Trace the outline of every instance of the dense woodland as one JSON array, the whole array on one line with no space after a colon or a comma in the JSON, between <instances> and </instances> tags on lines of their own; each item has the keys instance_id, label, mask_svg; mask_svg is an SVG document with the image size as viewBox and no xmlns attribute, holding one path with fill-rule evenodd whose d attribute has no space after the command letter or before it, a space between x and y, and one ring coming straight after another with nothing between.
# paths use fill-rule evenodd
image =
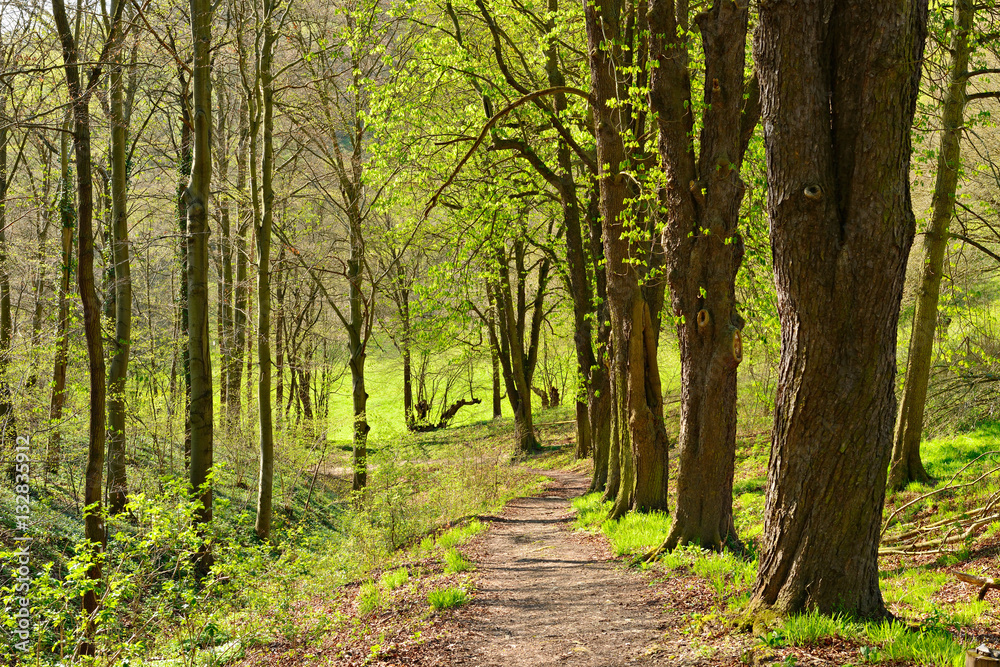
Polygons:
<instances>
[{"instance_id":1,"label":"dense woodland","mask_svg":"<svg viewBox=\"0 0 1000 667\"><path fill-rule=\"evenodd\" d=\"M366 581L430 535L540 489L537 468L561 466L589 475L593 525L620 526L638 516L659 517L663 529L627 553L645 569L672 558L726 558L739 603L718 603L732 630L772 646L776 622L812 612L869 624L946 613L887 594L885 573L954 566L995 583L1000 512L996 441L1000 395L1000 139L993 114L1000 98L1000 8L992 2L699 1L373 0L53 1L0 0L0 538L11 563L30 536L31 641L17 634L22 595L15 563L1 577L8 664L116 664L180 655L181 664L215 664L214 641L267 646L273 631L317 642L330 625L288 622L297 599ZM941 659L898 655L919 664L945 664L995 622L988 605L932 627L950 642Z\"/></svg>"}]
</instances>

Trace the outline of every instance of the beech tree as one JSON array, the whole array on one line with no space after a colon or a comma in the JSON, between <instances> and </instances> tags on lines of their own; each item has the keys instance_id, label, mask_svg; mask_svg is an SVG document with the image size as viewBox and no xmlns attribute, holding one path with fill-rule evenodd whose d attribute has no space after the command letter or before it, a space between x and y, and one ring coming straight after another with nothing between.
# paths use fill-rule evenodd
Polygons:
<instances>
[{"instance_id":1,"label":"beech tree","mask_svg":"<svg viewBox=\"0 0 1000 667\"><path fill-rule=\"evenodd\" d=\"M927 0L869 3L810 0L762 3L754 51L760 81L769 191L768 202L782 344L765 512L765 523L754 602L786 614L808 609L877 618L887 615L878 584L878 541L895 412L896 334L906 263L915 228L909 189L910 131L916 103L927 17Z\"/></svg>"}]
</instances>

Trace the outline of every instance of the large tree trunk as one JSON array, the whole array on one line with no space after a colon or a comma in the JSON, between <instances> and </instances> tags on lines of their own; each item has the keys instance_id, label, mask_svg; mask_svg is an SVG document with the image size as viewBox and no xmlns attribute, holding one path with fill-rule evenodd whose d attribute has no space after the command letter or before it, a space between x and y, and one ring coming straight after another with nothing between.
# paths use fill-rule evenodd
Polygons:
<instances>
[{"instance_id":1,"label":"large tree trunk","mask_svg":"<svg viewBox=\"0 0 1000 667\"><path fill-rule=\"evenodd\" d=\"M184 193L187 210L188 290L189 329L188 338L191 380L190 421L191 429L190 488L203 505L194 516L199 525L212 520L213 496L209 479L213 464L213 382L211 364L209 320L209 219L210 183L212 174L211 141L212 122L210 62L212 6L209 0L189 0L193 49L192 76L193 155L190 181ZM206 550L198 555L199 568L204 571L211 563L211 554Z\"/></svg>"},{"instance_id":2,"label":"large tree trunk","mask_svg":"<svg viewBox=\"0 0 1000 667\"><path fill-rule=\"evenodd\" d=\"M274 36L271 22L274 4L265 1L263 37L258 65L260 110L263 114L263 147L261 177L263 210L255 236L256 240L258 267L258 283L257 298L258 312L259 420L259 464L258 497L255 530L261 540L269 539L272 517L274 448L271 397L270 320L270 249L274 207L273 174L273 90L271 70Z\"/></svg>"},{"instance_id":3,"label":"large tree trunk","mask_svg":"<svg viewBox=\"0 0 1000 667\"><path fill-rule=\"evenodd\" d=\"M658 63L651 78L650 103L658 118L660 159L667 179L661 194L667 222L663 235L673 314L680 317L677 327L680 351L682 384L676 514L670 533L663 546L668 549L689 543L716 550L739 542L733 521L732 492L735 459L737 366L742 359L741 331L744 321L736 311L735 280L743 255L743 243L738 231L738 216L745 187L739 175L743 154L757 120L755 85L747 99L751 107L744 117L744 80L748 6L727 0L716 0L711 8L698 16L705 67L704 110L698 158L690 140L694 126L686 40L664 36L683 35L688 16L678 16L671 0L650 1L651 53Z\"/></svg>"},{"instance_id":4,"label":"large tree trunk","mask_svg":"<svg viewBox=\"0 0 1000 667\"><path fill-rule=\"evenodd\" d=\"M115 335L111 344L110 365L108 379L108 509L114 514L125 510L128 490L125 460L125 434L126 412L125 389L130 348L132 309L132 295L126 198L127 194L127 172L126 159L127 123L124 104L123 59L121 53L115 53L115 62L109 73L111 134L111 217L113 269L114 283L110 287L114 295ZM120 49L120 42L112 47Z\"/></svg>"},{"instance_id":5,"label":"large tree trunk","mask_svg":"<svg viewBox=\"0 0 1000 667\"><path fill-rule=\"evenodd\" d=\"M782 343L763 537L754 604L790 614L807 608L877 618L887 614L879 588L877 551L895 409L894 385L897 322L906 264L915 225L909 193L910 129L915 107L926 26L927 0L878 3L813 0L796 3L762 3L754 53L760 78L769 190L768 203Z\"/></svg>"},{"instance_id":6,"label":"large tree trunk","mask_svg":"<svg viewBox=\"0 0 1000 667\"><path fill-rule=\"evenodd\" d=\"M921 282L917 294L904 384L895 430L888 483L889 488L902 489L912 481L929 482L930 478L921 461L920 444L932 356L938 304L945 251L948 245L950 221L954 213L960 158L960 145L964 122L971 42L969 38L976 9L970 0L956 0L954 4L954 25L952 31L949 85L943 102L942 125L931 222L923 237Z\"/></svg>"},{"instance_id":7,"label":"large tree trunk","mask_svg":"<svg viewBox=\"0 0 1000 667\"><path fill-rule=\"evenodd\" d=\"M52 388L50 402L49 421L53 428L49 441L44 470L51 475L57 473L61 462L61 432L58 425L61 420L66 398L66 384L68 360L68 333L70 317L69 300L73 264L72 259L76 213L73 203L73 193L70 182L68 120L61 135L60 150L61 173L58 198L61 226L60 277L58 299L58 315Z\"/></svg>"},{"instance_id":8,"label":"large tree trunk","mask_svg":"<svg viewBox=\"0 0 1000 667\"><path fill-rule=\"evenodd\" d=\"M607 268L607 293L611 325L610 376L612 403L612 428L611 465L617 450L620 461L620 477L612 516L620 516L631 509L666 510L668 505L667 486L667 460L668 444L663 415L662 395L656 355L657 339L654 319L658 319L645 300L633 259L650 254L640 243L631 241L624 214L626 199L629 195L628 178L621 172L628 168L629 158L622 138L632 121L627 101L618 97L626 73L618 70L631 55L625 53L626 26L625 7L619 0L603 0L585 5L585 18L589 44L591 77L595 108L596 139L604 249ZM638 13L640 25L646 12Z\"/></svg>"}]
</instances>

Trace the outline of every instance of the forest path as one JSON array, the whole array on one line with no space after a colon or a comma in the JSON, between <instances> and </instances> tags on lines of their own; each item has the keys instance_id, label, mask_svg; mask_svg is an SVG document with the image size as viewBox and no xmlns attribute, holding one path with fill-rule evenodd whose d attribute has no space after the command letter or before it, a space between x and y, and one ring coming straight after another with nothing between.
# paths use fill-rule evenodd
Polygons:
<instances>
[{"instance_id":1,"label":"forest path","mask_svg":"<svg viewBox=\"0 0 1000 667\"><path fill-rule=\"evenodd\" d=\"M661 651L667 647L659 643L666 627L659 611L664 601L649 587L647 577L612 560L604 536L572 531L571 499L585 493L590 481L581 475L562 471L538 471L554 480L545 494L513 500L493 522L490 530L465 548L478 566L477 590L472 602L456 614L467 633L452 653L451 664L515 667L554 665L581 665L680 664L677 658L669 659Z\"/></svg>"}]
</instances>

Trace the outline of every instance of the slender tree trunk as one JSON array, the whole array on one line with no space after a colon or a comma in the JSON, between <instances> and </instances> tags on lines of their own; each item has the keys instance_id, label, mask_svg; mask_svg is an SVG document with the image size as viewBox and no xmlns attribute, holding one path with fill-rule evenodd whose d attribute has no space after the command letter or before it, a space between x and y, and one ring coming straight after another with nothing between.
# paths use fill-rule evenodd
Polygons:
<instances>
[{"instance_id":1,"label":"slender tree trunk","mask_svg":"<svg viewBox=\"0 0 1000 667\"><path fill-rule=\"evenodd\" d=\"M114 64L109 73L111 124L111 219L114 284L109 287L113 291L115 327L114 339L111 343L111 359L108 378L108 500L110 513L120 513L126 508L128 490L125 457L125 435L126 413L125 389L130 348L132 309L132 286L130 266L127 208L127 172L126 159L127 123L124 111L123 56L116 52ZM120 50L120 42L111 47Z\"/></svg>"},{"instance_id":2,"label":"slender tree trunk","mask_svg":"<svg viewBox=\"0 0 1000 667\"><path fill-rule=\"evenodd\" d=\"M733 521L732 490L735 460L737 367L742 359L741 329L745 323L736 310L735 281L744 251L737 220L745 188L739 174L742 159L758 117L756 86L744 84L746 39L749 11L746 3L718 0L697 18L704 54L706 87L698 158L691 142L694 124L687 41L670 35L680 35L688 17L675 15L675 4L669 0L652 0L650 7L651 52L659 65L653 69L649 98L659 122L659 152L667 183L660 194L666 217L664 242L673 313L681 318L677 326L681 360L682 385L676 515L664 548L693 543L712 550L740 544Z\"/></svg>"},{"instance_id":3,"label":"slender tree trunk","mask_svg":"<svg viewBox=\"0 0 1000 667\"><path fill-rule=\"evenodd\" d=\"M272 24L273 2L265 1L263 36L258 64L260 110L263 114L263 147L261 175L263 210L255 236L257 252L258 274L257 288L259 392L259 452L260 460L257 509L255 529L259 539L269 539L272 517L273 464L273 431L271 401L270 314L270 250L274 203L273 182L273 87L271 69L274 38ZM279 349L281 324L279 319Z\"/></svg>"},{"instance_id":4,"label":"slender tree trunk","mask_svg":"<svg viewBox=\"0 0 1000 667\"><path fill-rule=\"evenodd\" d=\"M591 425L591 437L594 465L591 487L591 492L606 491L611 499L617 496L618 468L610 466L611 446L611 394L609 378L609 357L610 333L606 286L606 275L603 259L602 227L599 209L600 199L599 192L595 190L588 203L587 218L589 230L590 261L592 268L597 302L595 312L597 322L594 365L590 369L587 391L588 413Z\"/></svg>"},{"instance_id":5,"label":"slender tree trunk","mask_svg":"<svg viewBox=\"0 0 1000 667\"><path fill-rule=\"evenodd\" d=\"M754 48L760 80L769 190L768 203L782 344L763 538L753 605L789 614L807 609L879 619L887 614L878 584L878 543L895 412L896 333L906 262L915 227L909 192L910 130L916 102L927 16L927 0L875 3L812 0L796 3L762 3Z\"/></svg>"},{"instance_id":6,"label":"slender tree trunk","mask_svg":"<svg viewBox=\"0 0 1000 667\"><path fill-rule=\"evenodd\" d=\"M350 357L349 365L352 377L352 398L354 423L353 436L353 489L357 491L362 490L367 484L367 439L370 427L367 421L367 404L368 394L365 387L365 362L366 358L365 321L363 311L362 276L364 244L362 236L360 212L355 210L359 202L355 199L352 203L352 210L350 236L350 254L347 277L349 285L350 315L348 330L348 341Z\"/></svg>"},{"instance_id":7,"label":"slender tree trunk","mask_svg":"<svg viewBox=\"0 0 1000 667\"><path fill-rule=\"evenodd\" d=\"M73 262L74 229L76 218L70 179L68 119L61 134L60 150L61 173L58 198L61 226L60 279L58 301L58 317L55 356L50 404L49 421L53 428L51 433L45 465L46 473L57 474L61 461L61 431L58 424L61 420L66 398L66 384L68 360L68 334L70 315L69 300L72 278Z\"/></svg>"},{"instance_id":8,"label":"slender tree trunk","mask_svg":"<svg viewBox=\"0 0 1000 667\"><path fill-rule=\"evenodd\" d=\"M210 480L213 464L213 382L211 366L208 289L209 251L209 220L208 211L212 170L211 148L212 112L210 61L212 6L209 0L189 0L193 54L191 87L192 91L193 148L191 178L183 196L187 207L188 295L189 327L188 336L191 382L190 420L191 432L190 487L202 505L195 517L198 524L208 523L212 520L213 496ZM198 556L199 567L204 571L211 565L211 554L205 549Z\"/></svg>"},{"instance_id":9,"label":"slender tree trunk","mask_svg":"<svg viewBox=\"0 0 1000 667\"><path fill-rule=\"evenodd\" d=\"M185 191L192 174L192 127L193 122L190 103L190 83L182 68L178 68L178 76L180 87L179 101L181 110L181 130L177 193L177 206L178 222L181 241L179 247L180 255L179 306L181 357L181 369L184 382L184 403L182 412L184 416L184 442L185 466L190 470L191 444L191 366L189 337L190 333L189 280L188 218Z\"/></svg>"},{"instance_id":10,"label":"slender tree trunk","mask_svg":"<svg viewBox=\"0 0 1000 667\"><path fill-rule=\"evenodd\" d=\"M101 325L101 311L94 278L93 189L89 103L91 94L100 77L100 65L94 66L85 82L81 81L77 43L67 18L63 0L52 0L53 15L61 43L65 74L73 118L73 141L76 158L79 232L78 285L82 303L90 382L88 455L84 488L84 535L95 555L87 570L87 577L96 583L102 579L100 560L96 557L105 548L106 536L101 505L103 487L102 483L105 451L105 427L106 377ZM94 656L93 632L98 603L96 587L83 594L83 607L88 616L87 631L79 649L81 655ZM113 42L119 31L122 5L118 4L110 25L109 40Z\"/></svg>"},{"instance_id":11,"label":"slender tree trunk","mask_svg":"<svg viewBox=\"0 0 1000 667\"><path fill-rule=\"evenodd\" d=\"M11 358L11 343L12 331L10 281L7 267L8 255L6 232L7 225L6 208L7 193L9 188L7 156L8 130L4 125L0 129L0 450L4 459L9 458L6 468L12 481L16 473L14 451L17 435L13 401L8 375ZM6 115L6 90L0 94L0 115Z\"/></svg>"},{"instance_id":12,"label":"slender tree trunk","mask_svg":"<svg viewBox=\"0 0 1000 667\"><path fill-rule=\"evenodd\" d=\"M970 37L976 8L971 0L955 0L950 54L951 60L949 83L943 103L942 123L935 188L932 202L933 212L929 227L923 237L923 273L917 294L904 383L896 424L888 483L891 489L901 489L911 482L929 482L930 478L923 465L920 454L920 444L932 357L944 256L948 243L950 222L954 212L959 168L961 164L960 146L964 123L971 42Z\"/></svg>"},{"instance_id":13,"label":"slender tree trunk","mask_svg":"<svg viewBox=\"0 0 1000 667\"><path fill-rule=\"evenodd\" d=\"M233 303L234 299L233 272L233 237L231 224L230 197L229 192L220 192L216 198L219 209L218 219L220 228L219 249L219 269L218 316L220 363L220 403L224 408L221 421L227 430L232 412L230 404L233 398L230 391L232 383L229 377L233 366ZM228 151L228 133L225 86L216 86L215 91L218 107L216 133L217 149L218 179L223 188L228 189L229 156Z\"/></svg>"},{"instance_id":14,"label":"slender tree trunk","mask_svg":"<svg viewBox=\"0 0 1000 667\"><path fill-rule=\"evenodd\" d=\"M237 177L236 188L238 199L238 225L235 241L235 275L233 317L233 334L231 367L227 376L230 384L228 391L228 402L229 418L232 423L241 423L242 369L246 343L248 261L247 232L253 221L253 213L247 190L247 159L249 136L248 106L245 97L241 100L239 114L239 140L237 156Z\"/></svg>"}]
</instances>

